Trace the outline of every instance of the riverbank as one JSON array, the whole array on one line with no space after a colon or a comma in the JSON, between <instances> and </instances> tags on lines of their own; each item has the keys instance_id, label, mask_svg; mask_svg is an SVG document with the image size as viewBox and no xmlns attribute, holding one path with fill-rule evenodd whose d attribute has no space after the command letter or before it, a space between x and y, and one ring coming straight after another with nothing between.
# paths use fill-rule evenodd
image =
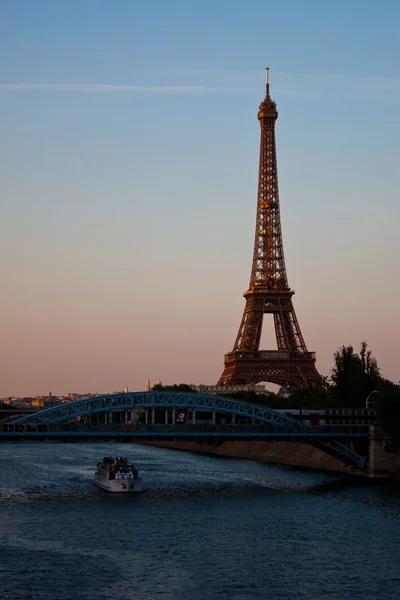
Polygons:
<instances>
[{"instance_id":1,"label":"riverbank","mask_svg":"<svg viewBox=\"0 0 400 600\"><path fill-rule=\"evenodd\" d=\"M153 441L151 442L140 442L149 445L179 450L223 456L227 457L248 459L262 461L267 463L314 469L328 472L367 477L367 473L356 468L348 465L309 444L301 442L290 442L278 441L268 442L260 441L236 442L226 441L222 442L200 441L196 442L186 441Z\"/></svg>"}]
</instances>

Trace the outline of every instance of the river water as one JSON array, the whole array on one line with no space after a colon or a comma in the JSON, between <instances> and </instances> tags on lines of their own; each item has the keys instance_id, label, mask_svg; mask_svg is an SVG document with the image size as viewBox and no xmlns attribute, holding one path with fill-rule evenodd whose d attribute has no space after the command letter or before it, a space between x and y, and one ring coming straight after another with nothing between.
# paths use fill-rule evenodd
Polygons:
<instances>
[{"instance_id":1,"label":"river water","mask_svg":"<svg viewBox=\"0 0 400 600\"><path fill-rule=\"evenodd\" d=\"M337 476L267 465L260 462L212 457L140 445L100 444L1 444L0 449L0 594L1 600L193 600L303 599L308 600L398 600L400 596L400 488L380 483L360 483ZM108 494L92 485L95 464L105 455L125 455L138 465L144 484L143 493L130 495Z\"/></svg>"}]
</instances>

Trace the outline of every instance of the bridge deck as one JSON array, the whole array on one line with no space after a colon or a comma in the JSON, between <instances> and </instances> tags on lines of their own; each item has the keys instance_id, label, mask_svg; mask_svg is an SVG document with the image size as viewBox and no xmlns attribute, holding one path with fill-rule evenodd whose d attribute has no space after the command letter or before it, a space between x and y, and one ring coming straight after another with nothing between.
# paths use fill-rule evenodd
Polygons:
<instances>
[{"instance_id":1,"label":"bridge deck","mask_svg":"<svg viewBox=\"0 0 400 600\"><path fill-rule=\"evenodd\" d=\"M264 425L164 425L160 424L142 425L99 425L61 424L39 424L25 425L5 424L0 427L0 441L5 441L13 439L38 440L55 439L86 439L90 438L103 439L211 439L282 440L307 440L307 441L328 439L347 440L357 438L368 439L369 431L362 427L315 427L301 432L289 427L281 428Z\"/></svg>"}]
</instances>

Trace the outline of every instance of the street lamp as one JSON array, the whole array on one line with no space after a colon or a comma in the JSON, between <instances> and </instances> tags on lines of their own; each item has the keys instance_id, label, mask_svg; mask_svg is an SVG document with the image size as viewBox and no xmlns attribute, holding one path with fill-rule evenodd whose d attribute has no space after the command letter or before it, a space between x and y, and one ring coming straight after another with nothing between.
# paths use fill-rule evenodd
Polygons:
<instances>
[{"instance_id":1,"label":"street lamp","mask_svg":"<svg viewBox=\"0 0 400 600\"><path fill-rule=\"evenodd\" d=\"M369 409L370 407L370 397L374 394L379 394L379 392L378 390L374 390L367 396L365 404L365 408Z\"/></svg>"}]
</instances>

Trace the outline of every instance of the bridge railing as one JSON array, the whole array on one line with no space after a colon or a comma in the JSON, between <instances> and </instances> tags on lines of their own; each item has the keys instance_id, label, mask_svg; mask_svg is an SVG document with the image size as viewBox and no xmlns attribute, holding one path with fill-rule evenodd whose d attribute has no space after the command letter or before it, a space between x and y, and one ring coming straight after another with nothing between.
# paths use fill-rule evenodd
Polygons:
<instances>
[{"instance_id":1,"label":"bridge railing","mask_svg":"<svg viewBox=\"0 0 400 600\"><path fill-rule=\"evenodd\" d=\"M352 426L333 427L325 426L310 427L302 431L295 427L288 425L284 427L264 424L226 424L220 425L164 424L108 424L64 423L42 424L10 424L0 424L0 433L21 433L25 432L32 433L58 432L103 433L130 433L134 434L157 433L170 434L171 438L175 434L188 434L192 436L206 434L218 436L220 434L233 434L255 436L262 434L268 435L279 434L277 435L287 434L300 435L311 438L322 434L334 437L338 435L352 437L368 437L369 431L368 427Z\"/></svg>"}]
</instances>

